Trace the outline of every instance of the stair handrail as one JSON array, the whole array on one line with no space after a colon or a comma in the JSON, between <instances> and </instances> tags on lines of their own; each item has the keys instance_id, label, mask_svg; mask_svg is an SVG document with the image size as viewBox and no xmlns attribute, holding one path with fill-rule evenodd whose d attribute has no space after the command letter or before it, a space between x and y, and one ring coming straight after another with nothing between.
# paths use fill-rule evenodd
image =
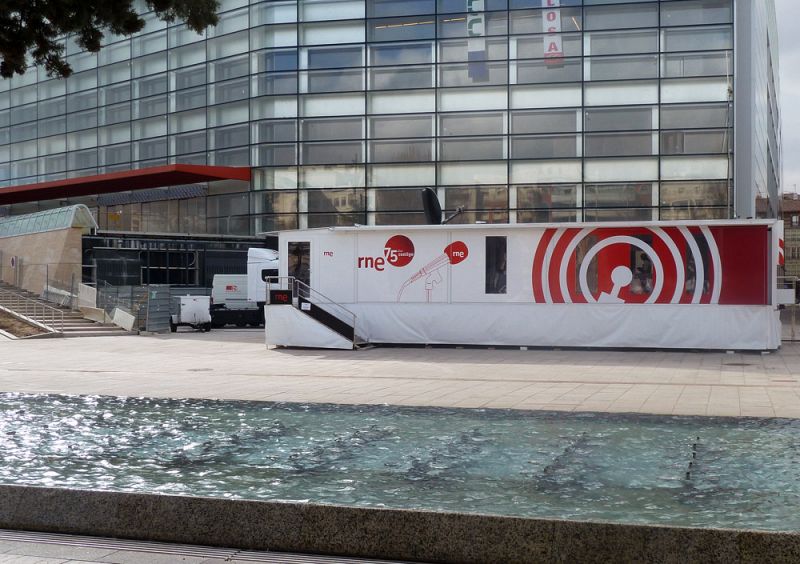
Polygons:
<instances>
[{"instance_id":1,"label":"stair handrail","mask_svg":"<svg viewBox=\"0 0 800 564\"><path fill-rule=\"evenodd\" d=\"M48 328L54 333L64 334L64 311L50 306L38 300L30 298L7 288L0 288L0 296L4 305L10 310L38 323ZM37 321L36 316L40 313L41 321Z\"/></svg>"},{"instance_id":2,"label":"stair handrail","mask_svg":"<svg viewBox=\"0 0 800 564\"><path fill-rule=\"evenodd\" d=\"M304 282L292 276L284 277L265 277L266 291L265 303L270 304L270 291L273 285L277 286L277 289L292 290L292 297L301 297L316 305L332 306L340 310L340 316L334 313L329 311L330 314L351 325L353 329L353 336L352 340L354 349L357 343L357 315L346 307L318 291L312 288ZM285 280L285 284L281 282Z\"/></svg>"}]
</instances>

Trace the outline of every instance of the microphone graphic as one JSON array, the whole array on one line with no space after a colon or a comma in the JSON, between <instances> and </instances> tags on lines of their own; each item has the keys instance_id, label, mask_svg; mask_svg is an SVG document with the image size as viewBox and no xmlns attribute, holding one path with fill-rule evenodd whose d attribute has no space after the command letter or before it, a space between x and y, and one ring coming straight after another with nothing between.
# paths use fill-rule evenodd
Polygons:
<instances>
[{"instance_id":1,"label":"microphone graphic","mask_svg":"<svg viewBox=\"0 0 800 564\"><path fill-rule=\"evenodd\" d=\"M426 301L430 303L433 287L441 282L442 278L438 271L443 267L449 264L455 265L466 259L468 255L468 249L465 243L461 241L455 241L445 247L443 253L428 263L403 283L398 293L397 301L400 302L404 291L409 286L424 277L426 280Z\"/></svg>"}]
</instances>

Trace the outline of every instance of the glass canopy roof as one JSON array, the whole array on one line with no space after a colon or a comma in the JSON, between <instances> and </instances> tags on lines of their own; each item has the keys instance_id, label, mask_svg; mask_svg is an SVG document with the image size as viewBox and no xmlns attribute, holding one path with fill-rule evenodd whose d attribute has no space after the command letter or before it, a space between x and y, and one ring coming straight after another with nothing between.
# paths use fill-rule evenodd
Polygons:
<instances>
[{"instance_id":1,"label":"glass canopy roof","mask_svg":"<svg viewBox=\"0 0 800 564\"><path fill-rule=\"evenodd\" d=\"M93 229L97 229L97 224L89 209L83 203L29 214L0 218L0 238L31 234L70 228L81 228L85 234Z\"/></svg>"}]
</instances>

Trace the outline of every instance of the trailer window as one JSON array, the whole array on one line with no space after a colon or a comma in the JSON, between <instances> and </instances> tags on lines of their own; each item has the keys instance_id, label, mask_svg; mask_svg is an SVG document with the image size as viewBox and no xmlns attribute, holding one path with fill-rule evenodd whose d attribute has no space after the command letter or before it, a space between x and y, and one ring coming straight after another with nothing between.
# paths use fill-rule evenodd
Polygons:
<instances>
[{"instance_id":1,"label":"trailer window","mask_svg":"<svg viewBox=\"0 0 800 564\"><path fill-rule=\"evenodd\" d=\"M507 278L506 274L507 246L507 237L492 236L486 238L486 245L485 294L506 294L506 290Z\"/></svg>"}]
</instances>

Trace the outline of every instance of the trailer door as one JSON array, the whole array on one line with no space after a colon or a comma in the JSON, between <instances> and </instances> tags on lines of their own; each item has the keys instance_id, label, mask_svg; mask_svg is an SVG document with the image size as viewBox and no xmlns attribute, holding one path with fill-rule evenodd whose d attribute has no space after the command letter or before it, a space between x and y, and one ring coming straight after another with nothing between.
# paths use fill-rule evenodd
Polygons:
<instances>
[{"instance_id":1,"label":"trailer door","mask_svg":"<svg viewBox=\"0 0 800 564\"><path fill-rule=\"evenodd\" d=\"M310 241L288 241L288 276L293 277L310 287L311 275L311 245Z\"/></svg>"}]
</instances>

